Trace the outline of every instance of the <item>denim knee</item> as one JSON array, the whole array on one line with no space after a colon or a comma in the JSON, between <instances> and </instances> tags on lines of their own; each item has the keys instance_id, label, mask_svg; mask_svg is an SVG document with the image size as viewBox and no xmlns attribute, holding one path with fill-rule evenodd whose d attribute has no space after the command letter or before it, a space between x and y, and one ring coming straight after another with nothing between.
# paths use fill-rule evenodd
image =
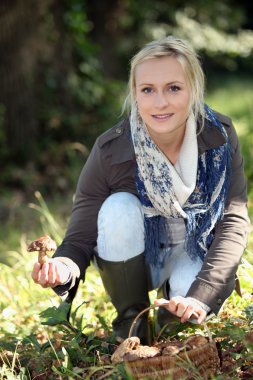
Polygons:
<instances>
[{"instance_id":1,"label":"denim knee","mask_svg":"<svg viewBox=\"0 0 253 380\"><path fill-rule=\"evenodd\" d=\"M102 258L109 261L124 261L136 256L144 251L144 217L141 203L135 195L125 192L118 192L109 196L102 205L98 215L98 232L97 247L98 255Z\"/></svg>"}]
</instances>

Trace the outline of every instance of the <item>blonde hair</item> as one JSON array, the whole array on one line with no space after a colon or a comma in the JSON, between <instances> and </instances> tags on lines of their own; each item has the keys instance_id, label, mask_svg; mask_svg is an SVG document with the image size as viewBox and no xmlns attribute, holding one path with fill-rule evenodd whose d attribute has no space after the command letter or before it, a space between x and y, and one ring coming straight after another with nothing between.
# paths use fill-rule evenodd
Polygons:
<instances>
[{"instance_id":1,"label":"blonde hair","mask_svg":"<svg viewBox=\"0 0 253 380\"><path fill-rule=\"evenodd\" d=\"M135 72L137 65L148 59L164 57L165 56L173 56L180 62L186 77L187 82L189 86L191 95L190 102L190 109L193 113L196 121L200 119L200 129L203 125L204 119L204 74L196 52L194 51L186 41L172 36L169 36L162 39L153 41L144 46L131 60L131 66L128 85L128 93L123 107L124 111L126 107L132 109L136 102L135 99Z\"/></svg>"}]
</instances>

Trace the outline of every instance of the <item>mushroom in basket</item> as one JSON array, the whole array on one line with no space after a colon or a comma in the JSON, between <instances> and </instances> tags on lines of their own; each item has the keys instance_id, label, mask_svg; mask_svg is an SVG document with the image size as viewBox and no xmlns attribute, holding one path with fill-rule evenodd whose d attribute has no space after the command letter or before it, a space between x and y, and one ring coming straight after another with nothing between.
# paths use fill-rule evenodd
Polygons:
<instances>
[{"instance_id":1,"label":"mushroom in basket","mask_svg":"<svg viewBox=\"0 0 253 380\"><path fill-rule=\"evenodd\" d=\"M140 345L140 339L137 337L131 337L126 339L125 339L115 351L111 358L112 363L115 364L119 363L126 360L127 361L133 361L137 359L149 358L155 356L160 355L160 349L156 347L154 347L144 346Z\"/></svg>"}]
</instances>

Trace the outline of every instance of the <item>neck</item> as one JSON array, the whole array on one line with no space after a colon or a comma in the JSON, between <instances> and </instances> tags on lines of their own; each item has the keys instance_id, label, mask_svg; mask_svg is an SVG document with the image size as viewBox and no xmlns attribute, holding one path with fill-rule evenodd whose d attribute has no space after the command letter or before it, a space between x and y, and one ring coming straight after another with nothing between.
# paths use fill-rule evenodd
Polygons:
<instances>
[{"instance_id":1,"label":"neck","mask_svg":"<svg viewBox=\"0 0 253 380\"><path fill-rule=\"evenodd\" d=\"M181 128L179 132L177 133L172 133L168 135L164 136L165 135L155 135L149 132L150 135L153 140L158 147L163 153L170 161L173 165L175 164L178 158L181 147L184 139L185 129L186 128Z\"/></svg>"}]
</instances>

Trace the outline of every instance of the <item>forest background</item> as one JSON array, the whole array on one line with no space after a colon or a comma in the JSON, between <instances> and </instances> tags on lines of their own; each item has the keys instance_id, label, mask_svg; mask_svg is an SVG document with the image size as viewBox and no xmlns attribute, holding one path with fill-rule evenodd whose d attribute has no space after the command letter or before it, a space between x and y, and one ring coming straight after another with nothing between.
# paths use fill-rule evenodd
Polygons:
<instances>
[{"instance_id":1,"label":"forest background","mask_svg":"<svg viewBox=\"0 0 253 380\"><path fill-rule=\"evenodd\" d=\"M169 0L106 0L1 0L0 5L0 206L0 280L2 324L0 328L0 338L17 336L21 339L39 329L39 312L49 305L44 302L47 295L51 306L53 294L37 289L29 277L34 260L25 252L27 243L46 232L51 234L59 244L65 231L70 213L77 180L82 167L97 136L121 120L121 108L125 98L130 58L146 42L170 34L187 39L199 53L206 77L206 99L208 104L219 112L229 115L233 120L238 133L245 162L245 171L248 183L250 217L253 217L253 16L253 2L245 0ZM253 238L251 233L244 257L247 262L247 275L252 274L253 254ZM100 283L96 276L92 274L89 290L91 299L97 293ZM114 313L103 304L103 310L110 310L109 315L104 316L107 322L112 319ZM247 294L252 294L252 283L246 279ZM33 301L45 299L31 307L31 293Z\"/></svg>"},{"instance_id":2,"label":"forest background","mask_svg":"<svg viewBox=\"0 0 253 380\"><path fill-rule=\"evenodd\" d=\"M70 211L78 175L97 136L121 120L121 108L125 97L130 58L145 42L170 34L188 39L199 53L205 71L207 86L207 102L218 111L229 115L233 120L240 136L249 186L250 206L253 183L252 159L253 113L252 97L253 69L253 6L251 1L215 0L170 1L160 0L156 1L112 0L103 1L67 0L22 0L8 1L2 0L0 6L0 90L0 160L1 164L0 185L0 220L2 225L0 237L6 243L5 248L15 248L13 241L16 227L16 237L21 233L30 234L30 229L34 230L34 221L28 216L22 214L22 208L34 198L34 192L39 190L46 199L63 205L67 215Z\"/></svg>"}]
</instances>

